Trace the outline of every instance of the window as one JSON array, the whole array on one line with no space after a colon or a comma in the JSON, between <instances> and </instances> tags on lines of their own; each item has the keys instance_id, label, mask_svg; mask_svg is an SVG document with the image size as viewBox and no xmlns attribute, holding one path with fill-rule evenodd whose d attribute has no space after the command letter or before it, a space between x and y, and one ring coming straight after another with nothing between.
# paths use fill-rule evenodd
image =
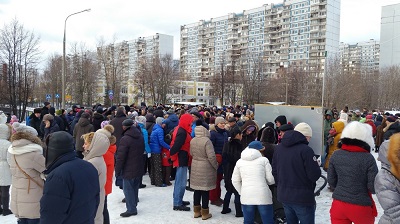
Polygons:
<instances>
[{"instance_id":1,"label":"window","mask_svg":"<svg viewBox=\"0 0 400 224\"><path fill-rule=\"evenodd\" d=\"M198 91L204 91L204 89L202 88L198 88Z\"/></svg>"}]
</instances>

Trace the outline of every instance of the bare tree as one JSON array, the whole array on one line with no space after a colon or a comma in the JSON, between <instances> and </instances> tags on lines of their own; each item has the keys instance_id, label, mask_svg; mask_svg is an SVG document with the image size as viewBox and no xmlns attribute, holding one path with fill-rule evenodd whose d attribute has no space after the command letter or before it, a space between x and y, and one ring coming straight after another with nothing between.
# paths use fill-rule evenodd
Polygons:
<instances>
[{"instance_id":1,"label":"bare tree","mask_svg":"<svg viewBox=\"0 0 400 224\"><path fill-rule=\"evenodd\" d=\"M27 104L32 92L32 83L37 75L36 68L40 54L38 46L39 46L39 38L35 36L33 32L27 31L24 27L17 19L13 19L9 24L4 25L0 32L0 61L6 64L7 68L7 84L4 89L2 88L3 93L1 95L6 96L7 100L11 107L13 113L21 120L23 120L25 116L25 112Z\"/></svg>"}]
</instances>

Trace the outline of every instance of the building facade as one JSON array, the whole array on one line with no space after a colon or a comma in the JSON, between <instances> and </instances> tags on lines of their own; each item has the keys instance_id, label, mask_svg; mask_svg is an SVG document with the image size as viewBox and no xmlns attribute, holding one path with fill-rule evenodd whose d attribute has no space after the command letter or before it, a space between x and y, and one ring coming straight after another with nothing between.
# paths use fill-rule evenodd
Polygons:
<instances>
[{"instance_id":1,"label":"building facade","mask_svg":"<svg viewBox=\"0 0 400 224\"><path fill-rule=\"evenodd\" d=\"M276 75L281 67L298 66L300 61L306 70L315 72L316 76L323 74L325 59L326 55L331 56L330 52L338 52L339 48L340 18L340 0L286 0L282 3L266 5L254 9L246 10L240 13L233 13L223 16L181 26L180 47L180 71L185 78L193 80L207 80L223 69L226 65L234 70L244 70L248 72L258 67L263 75L270 76Z\"/></svg>"},{"instance_id":2,"label":"building facade","mask_svg":"<svg viewBox=\"0 0 400 224\"><path fill-rule=\"evenodd\" d=\"M398 4L388 5L382 7L381 16L380 42L380 69L387 67L395 65L400 65L400 3Z\"/></svg>"},{"instance_id":3,"label":"building facade","mask_svg":"<svg viewBox=\"0 0 400 224\"><path fill-rule=\"evenodd\" d=\"M174 83L176 88L171 89L168 95L169 102L165 102L171 104L179 102L201 102L208 106L209 105L216 105L216 99L210 95L211 91L211 84L208 82L188 81L178 80Z\"/></svg>"},{"instance_id":4,"label":"building facade","mask_svg":"<svg viewBox=\"0 0 400 224\"><path fill-rule=\"evenodd\" d=\"M116 104L120 103L123 104L139 103L147 99L145 94L140 90L137 76L140 71L140 63L145 62L156 57L162 57L166 55L170 55L173 56L173 36L164 34L157 33L156 35L145 37L141 37L128 41L124 41L112 45L106 46L107 61L106 65L101 66L108 66L108 71L113 70L115 79L112 82L118 83L113 88L106 85L112 81L104 79L98 80L99 86L97 89L98 98L110 97L108 93L111 89L113 92L113 103ZM102 73L106 70L103 68ZM104 73L101 77L105 77Z\"/></svg>"},{"instance_id":5,"label":"building facade","mask_svg":"<svg viewBox=\"0 0 400 224\"><path fill-rule=\"evenodd\" d=\"M379 71L380 47L379 41L371 39L371 40L354 44L349 44L341 42L340 45L340 62L345 72L349 71L350 72L355 73L360 71L371 72Z\"/></svg>"}]
</instances>

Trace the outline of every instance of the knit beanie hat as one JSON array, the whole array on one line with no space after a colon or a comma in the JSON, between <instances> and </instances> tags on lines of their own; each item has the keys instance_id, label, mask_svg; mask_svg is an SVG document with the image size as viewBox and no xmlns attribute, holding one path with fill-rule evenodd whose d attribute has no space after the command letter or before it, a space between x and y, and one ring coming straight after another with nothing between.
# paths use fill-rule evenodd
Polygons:
<instances>
[{"instance_id":1,"label":"knit beanie hat","mask_svg":"<svg viewBox=\"0 0 400 224\"><path fill-rule=\"evenodd\" d=\"M374 148L374 140L372 134L372 128L370 125L354 121L355 122L350 122L344 129L341 136L341 140L342 144L353 145L359 146L369 151L372 148Z\"/></svg>"},{"instance_id":2,"label":"knit beanie hat","mask_svg":"<svg viewBox=\"0 0 400 224\"><path fill-rule=\"evenodd\" d=\"M131 119L126 119L122 122L122 126L129 127L131 127L134 123L135 122Z\"/></svg>"},{"instance_id":3,"label":"knit beanie hat","mask_svg":"<svg viewBox=\"0 0 400 224\"><path fill-rule=\"evenodd\" d=\"M342 121L346 126L348 122L348 114L346 113L340 113L340 117L339 117L338 121Z\"/></svg>"},{"instance_id":4,"label":"knit beanie hat","mask_svg":"<svg viewBox=\"0 0 400 224\"><path fill-rule=\"evenodd\" d=\"M162 117L157 117L156 120L156 124L157 124L161 125L164 120Z\"/></svg>"},{"instance_id":5,"label":"knit beanie hat","mask_svg":"<svg viewBox=\"0 0 400 224\"><path fill-rule=\"evenodd\" d=\"M312 130L310 126L306 123L304 122L300 122L302 123L297 124L294 129L294 130L299 132L303 134L306 137L312 137Z\"/></svg>"},{"instance_id":6,"label":"knit beanie hat","mask_svg":"<svg viewBox=\"0 0 400 224\"><path fill-rule=\"evenodd\" d=\"M60 110L56 110L55 114L58 116L62 115L62 110L58 109Z\"/></svg>"},{"instance_id":7,"label":"knit beanie hat","mask_svg":"<svg viewBox=\"0 0 400 224\"><path fill-rule=\"evenodd\" d=\"M47 114L43 116L43 121L49 121L54 120L54 118L51 114Z\"/></svg>"},{"instance_id":8,"label":"knit beanie hat","mask_svg":"<svg viewBox=\"0 0 400 224\"><path fill-rule=\"evenodd\" d=\"M263 149L264 147L260 141L253 141L249 143L248 148L259 150Z\"/></svg>"},{"instance_id":9,"label":"knit beanie hat","mask_svg":"<svg viewBox=\"0 0 400 224\"><path fill-rule=\"evenodd\" d=\"M111 122L107 120L103 121L101 123L101 128L103 128Z\"/></svg>"},{"instance_id":10,"label":"knit beanie hat","mask_svg":"<svg viewBox=\"0 0 400 224\"><path fill-rule=\"evenodd\" d=\"M223 117L216 117L215 122L216 127L219 123L224 123L225 125L226 121Z\"/></svg>"},{"instance_id":11,"label":"knit beanie hat","mask_svg":"<svg viewBox=\"0 0 400 224\"><path fill-rule=\"evenodd\" d=\"M137 118L136 116L136 121L137 123L145 125L146 121L146 118L143 116L138 116Z\"/></svg>"},{"instance_id":12,"label":"knit beanie hat","mask_svg":"<svg viewBox=\"0 0 400 224\"><path fill-rule=\"evenodd\" d=\"M32 128L32 127L21 124L17 122L14 122L12 126L15 131L18 132L25 132L31 134L35 136L39 135L38 134L36 130L37 129Z\"/></svg>"}]
</instances>

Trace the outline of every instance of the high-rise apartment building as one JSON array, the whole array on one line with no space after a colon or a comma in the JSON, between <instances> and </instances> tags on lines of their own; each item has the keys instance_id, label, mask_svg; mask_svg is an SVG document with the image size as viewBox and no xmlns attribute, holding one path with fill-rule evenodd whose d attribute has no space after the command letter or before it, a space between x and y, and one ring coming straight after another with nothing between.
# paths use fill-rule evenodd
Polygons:
<instances>
[{"instance_id":1,"label":"high-rise apartment building","mask_svg":"<svg viewBox=\"0 0 400 224\"><path fill-rule=\"evenodd\" d=\"M390 66L395 65L400 65L400 3L398 4L388 5L382 7L381 18L380 43L380 69Z\"/></svg>"},{"instance_id":2,"label":"high-rise apartment building","mask_svg":"<svg viewBox=\"0 0 400 224\"><path fill-rule=\"evenodd\" d=\"M188 79L207 79L219 72L222 66L232 66L236 69L251 71L256 61L263 64L261 72L265 75L274 75L282 65L289 66L302 66L309 71L322 75L326 56L330 56L339 51L340 14L340 0L285 0L280 4L264 5L256 9L245 10L241 13L231 13L227 15L181 26L180 49L180 72Z\"/></svg>"},{"instance_id":3,"label":"high-rise apartment building","mask_svg":"<svg viewBox=\"0 0 400 224\"><path fill-rule=\"evenodd\" d=\"M135 76L139 70L141 60L149 60L155 57L162 57L166 55L170 55L173 56L173 36L164 34L157 33L156 35L145 37L140 37L136 39L128 41L123 41L110 46L106 46L107 62L106 66L108 66L110 71L115 73L113 75L118 83L114 89L107 89L107 84L105 79L98 80L99 86L97 91L99 96L104 96L108 91L112 90L114 96L119 96L119 99L112 99L116 102L126 104L134 102L144 95L138 88L138 84ZM102 71L104 74L104 69Z\"/></svg>"},{"instance_id":4,"label":"high-rise apartment building","mask_svg":"<svg viewBox=\"0 0 400 224\"><path fill-rule=\"evenodd\" d=\"M340 63L342 66L344 71L347 71L355 73L361 71L371 72L380 70L379 69L380 49L380 45L378 41L371 39L371 40L354 44L349 44L341 42L340 45Z\"/></svg>"}]
</instances>

